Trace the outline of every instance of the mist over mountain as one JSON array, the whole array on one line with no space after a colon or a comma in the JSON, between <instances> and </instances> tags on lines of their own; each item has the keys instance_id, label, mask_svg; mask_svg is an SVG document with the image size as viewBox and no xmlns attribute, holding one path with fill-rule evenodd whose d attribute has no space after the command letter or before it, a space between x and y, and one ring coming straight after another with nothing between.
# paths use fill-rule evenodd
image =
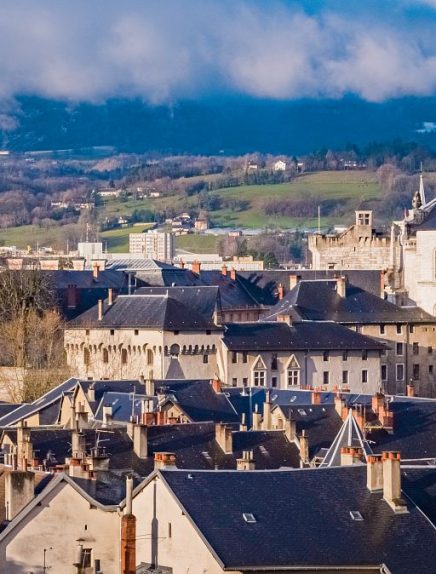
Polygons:
<instances>
[{"instance_id":1,"label":"mist over mountain","mask_svg":"<svg viewBox=\"0 0 436 574\"><path fill-rule=\"evenodd\" d=\"M112 146L123 152L149 152L211 154L240 154L254 151L290 154L302 154L323 147L340 149L350 143L362 146L370 142L400 139L436 148L436 98L420 98L410 97L374 103L351 97L335 100L304 99L295 101L276 101L237 97L214 98L197 101L182 101L175 105L151 105L138 99L130 100L114 99L101 104L83 103L75 105L66 102L33 97L17 98L12 107L0 115L0 132L3 150L22 151L88 148L92 146Z\"/></svg>"}]
</instances>

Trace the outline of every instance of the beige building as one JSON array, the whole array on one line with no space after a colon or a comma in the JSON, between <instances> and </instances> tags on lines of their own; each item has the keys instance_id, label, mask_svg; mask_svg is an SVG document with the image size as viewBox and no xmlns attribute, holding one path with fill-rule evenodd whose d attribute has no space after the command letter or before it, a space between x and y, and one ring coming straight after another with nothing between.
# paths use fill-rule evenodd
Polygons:
<instances>
[{"instance_id":1,"label":"beige building","mask_svg":"<svg viewBox=\"0 0 436 574\"><path fill-rule=\"evenodd\" d=\"M145 233L133 233L129 234L129 254L141 254L146 258L170 263L173 259L175 254L174 239L174 234L156 230L152 230Z\"/></svg>"},{"instance_id":2,"label":"beige building","mask_svg":"<svg viewBox=\"0 0 436 574\"><path fill-rule=\"evenodd\" d=\"M310 264L312 268L321 270L336 269L342 270L351 269L388 269L391 259L391 237L376 232L373 227L373 216L372 211L356 211L356 223L339 234L329 234L313 233L308 236L308 249L310 256Z\"/></svg>"}]
</instances>

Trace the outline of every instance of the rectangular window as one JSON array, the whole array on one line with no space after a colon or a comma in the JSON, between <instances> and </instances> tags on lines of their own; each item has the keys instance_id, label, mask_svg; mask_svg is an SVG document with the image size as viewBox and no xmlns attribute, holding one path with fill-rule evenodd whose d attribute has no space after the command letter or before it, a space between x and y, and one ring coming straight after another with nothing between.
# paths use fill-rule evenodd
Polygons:
<instances>
[{"instance_id":1,"label":"rectangular window","mask_svg":"<svg viewBox=\"0 0 436 574\"><path fill-rule=\"evenodd\" d=\"M328 385L329 383L329 371L324 371L323 374L323 385Z\"/></svg>"},{"instance_id":2,"label":"rectangular window","mask_svg":"<svg viewBox=\"0 0 436 574\"><path fill-rule=\"evenodd\" d=\"M237 352L233 351L232 354L231 360L233 364L236 364L237 362Z\"/></svg>"},{"instance_id":3,"label":"rectangular window","mask_svg":"<svg viewBox=\"0 0 436 574\"><path fill-rule=\"evenodd\" d=\"M342 371L342 384L344 385L348 385L349 379L349 374L347 370L343 370L345 371Z\"/></svg>"},{"instance_id":4,"label":"rectangular window","mask_svg":"<svg viewBox=\"0 0 436 574\"><path fill-rule=\"evenodd\" d=\"M381 379L382 381L386 381L387 379L387 365L381 365Z\"/></svg>"},{"instance_id":5,"label":"rectangular window","mask_svg":"<svg viewBox=\"0 0 436 574\"><path fill-rule=\"evenodd\" d=\"M115 330L113 329L110 330L110 335L113 336L114 336L115 332Z\"/></svg>"},{"instance_id":6,"label":"rectangular window","mask_svg":"<svg viewBox=\"0 0 436 574\"><path fill-rule=\"evenodd\" d=\"M368 371L366 370L362 370L361 375L361 379L362 383L367 383L368 381Z\"/></svg>"},{"instance_id":7,"label":"rectangular window","mask_svg":"<svg viewBox=\"0 0 436 574\"><path fill-rule=\"evenodd\" d=\"M323 361L326 362L329 360L329 351L324 351L323 354Z\"/></svg>"},{"instance_id":8,"label":"rectangular window","mask_svg":"<svg viewBox=\"0 0 436 574\"><path fill-rule=\"evenodd\" d=\"M243 352L242 355L242 361L245 365L248 361L248 354L247 352Z\"/></svg>"},{"instance_id":9,"label":"rectangular window","mask_svg":"<svg viewBox=\"0 0 436 574\"><path fill-rule=\"evenodd\" d=\"M413 368L412 372L413 380L417 381L420 377L420 365L418 364L413 364Z\"/></svg>"},{"instance_id":10,"label":"rectangular window","mask_svg":"<svg viewBox=\"0 0 436 574\"><path fill-rule=\"evenodd\" d=\"M298 369L288 369L287 376L288 386L298 386L300 383L300 370Z\"/></svg>"},{"instance_id":11,"label":"rectangular window","mask_svg":"<svg viewBox=\"0 0 436 574\"><path fill-rule=\"evenodd\" d=\"M414 342L412 346L413 351L413 355L418 355L419 353L419 344L416 342Z\"/></svg>"},{"instance_id":12,"label":"rectangular window","mask_svg":"<svg viewBox=\"0 0 436 574\"><path fill-rule=\"evenodd\" d=\"M397 364L396 367L396 380L399 381L403 381L404 379L404 364Z\"/></svg>"},{"instance_id":13,"label":"rectangular window","mask_svg":"<svg viewBox=\"0 0 436 574\"><path fill-rule=\"evenodd\" d=\"M355 330L357 333L361 333L362 331L362 326L360 325L356 325Z\"/></svg>"},{"instance_id":14,"label":"rectangular window","mask_svg":"<svg viewBox=\"0 0 436 574\"><path fill-rule=\"evenodd\" d=\"M203 364L208 364L208 356L209 355L205 354L203 356Z\"/></svg>"},{"instance_id":15,"label":"rectangular window","mask_svg":"<svg viewBox=\"0 0 436 574\"><path fill-rule=\"evenodd\" d=\"M81 567L82 569L87 568L91 568L92 549L90 548L84 548L82 549L81 558Z\"/></svg>"},{"instance_id":16,"label":"rectangular window","mask_svg":"<svg viewBox=\"0 0 436 574\"><path fill-rule=\"evenodd\" d=\"M429 374L433 374L433 365L429 365Z\"/></svg>"},{"instance_id":17,"label":"rectangular window","mask_svg":"<svg viewBox=\"0 0 436 574\"><path fill-rule=\"evenodd\" d=\"M232 378L232 386L235 387L237 386L237 378Z\"/></svg>"},{"instance_id":18,"label":"rectangular window","mask_svg":"<svg viewBox=\"0 0 436 574\"><path fill-rule=\"evenodd\" d=\"M348 359L348 351L346 350L347 351L343 351L342 355L342 359L343 361L347 361Z\"/></svg>"},{"instance_id":19,"label":"rectangular window","mask_svg":"<svg viewBox=\"0 0 436 574\"><path fill-rule=\"evenodd\" d=\"M271 370L277 370L278 366L277 355L275 352L272 356L271 361Z\"/></svg>"},{"instance_id":20,"label":"rectangular window","mask_svg":"<svg viewBox=\"0 0 436 574\"><path fill-rule=\"evenodd\" d=\"M428 354L432 354L433 353L433 349L432 346L429 346L427 350Z\"/></svg>"},{"instance_id":21,"label":"rectangular window","mask_svg":"<svg viewBox=\"0 0 436 574\"><path fill-rule=\"evenodd\" d=\"M397 324L396 327L396 332L397 334L401 334L402 332L402 326L401 324Z\"/></svg>"},{"instance_id":22,"label":"rectangular window","mask_svg":"<svg viewBox=\"0 0 436 574\"><path fill-rule=\"evenodd\" d=\"M174 335L179 335L179 330L176 330L172 333L174 333Z\"/></svg>"},{"instance_id":23,"label":"rectangular window","mask_svg":"<svg viewBox=\"0 0 436 574\"><path fill-rule=\"evenodd\" d=\"M414 325L409 325L409 331L410 333L414 333Z\"/></svg>"},{"instance_id":24,"label":"rectangular window","mask_svg":"<svg viewBox=\"0 0 436 574\"><path fill-rule=\"evenodd\" d=\"M381 324L380 327L380 334L383 334L381 335L385 334L385 325Z\"/></svg>"},{"instance_id":25,"label":"rectangular window","mask_svg":"<svg viewBox=\"0 0 436 574\"><path fill-rule=\"evenodd\" d=\"M90 331L88 328L85 332L86 336L89 336L90 332Z\"/></svg>"},{"instance_id":26,"label":"rectangular window","mask_svg":"<svg viewBox=\"0 0 436 574\"><path fill-rule=\"evenodd\" d=\"M243 385L244 387L248 386L248 378L243 378Z\"/></svg>"},{"instance_id":27,"label":"rectangular window","mask_svg":"<svg viewBox=\"0 0 436 574\"><path fill-rule=\"evenodd\" d=\"M367 350L363 350L362 353L362 360L365 361L366 361L368 357L368 353Z\"/></svg>"},{"instance_id":28,"label":"rectangular window","mask_svg":"<svg viewBox=\"0 0 436 574\"><path fill-rule=\"evenodd\" d=\"M262 370L263 371L257 370L259 371L254 371L253 376L254 374L254 386L265 386L266 378L266 372Z\"/></svg>"},{"instance_id":29,"label":"rectangular window","mask_svg":"<svg viewBox=\"0 0 436 574\"><path fill-rule=\"evenodd\" d=\"M277 377L272 377L271 382L272 387L275 387L273 388L277 387Z\"/></svg>"},{"instance_id":30,"label":"rectangular window","mask_svg":"<svg viewBox=\"0 0 436 574\"><path fill-rule=\"evenodd\" d=\"M402 356L403 354L403 343L396 343L396 353L398 356Z\"/></svg>"}]
</instances>

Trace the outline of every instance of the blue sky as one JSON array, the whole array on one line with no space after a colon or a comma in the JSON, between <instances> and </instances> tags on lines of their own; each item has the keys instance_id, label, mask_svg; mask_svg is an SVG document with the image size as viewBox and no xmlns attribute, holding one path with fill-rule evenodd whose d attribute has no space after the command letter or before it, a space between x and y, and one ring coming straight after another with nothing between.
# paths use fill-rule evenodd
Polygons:
<instances>
[{"instance_id":1,"label":"blue sky","mask_svg":"<svg viewBox=\"0 0 436 574\"><path fill-rule=\"evenodd\" d=\"M427 96L436 94L436 0L309 0L305 1L249 0L40 0L15 0L0 5L0 99L7 101L17 95L28 94L51 98L96 102L115 97L139 97L150 103L164 103L226 94L278 100L293 100L303 98L340 98L351 93L371 103L404 96Z\"/></svg>"}]
</instances>

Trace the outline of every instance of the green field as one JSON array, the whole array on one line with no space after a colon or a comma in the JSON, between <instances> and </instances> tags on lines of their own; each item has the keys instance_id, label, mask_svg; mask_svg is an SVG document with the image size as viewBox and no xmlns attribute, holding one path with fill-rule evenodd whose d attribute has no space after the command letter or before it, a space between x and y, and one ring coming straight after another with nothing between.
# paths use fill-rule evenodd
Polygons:
<instances>
[{"instance_id":1,"label":"green field","mask_svg":"<svg viewBox=\"0 0 436 574\"><path fill-rule=\"evenodd\" d=\"M210 213L213 225L221 227L247 227L251 228L270 227L294 228L299 227L317 227L317 212L311 218L291 217L269 217L264 214L263 207L266 201L274 199L303 198L309 194L314 198L327 199L346 200L350 223L353 218L353 211L364 201L377 198L381 192L374 172L354 171L326 172L312 173L300 176L290 183L265 185L242 186L231 188L223 188L210 192L210 197L217 196L224 202L235 200L242 200L250 203L246 209L239 211L226 206ZM130 215L135 209L147 209L151 211L162 211L171 207L179 211L199 208L197 196L186 197L183 193L175 196L138 200L129 199L129 201L109 200L100 208L108 216ZM321 212L321 223L323 227L345 222L342 217L323 217Z\"/></svg>"},{"instance_id":2,"label":"green field","mask_svg":"<svg viewBox=\"0 0 436 574\"><path fill-rule=\"evenodd\" d=\"M212 224L219 227L241 227L254 228L277 227L286 229L301 228L315 228L317 224L317 213L310 218L284 217L269 217L264 214L264 202L274 199L312 197L322 199L340 199L346 201L345 209L348 216L326 217L321 213L321 224L323 228L337 224L352 223L355 211L362 202L380 197L380 192L375 173L363 171L350 171L336 172L332 171L306 174L301 175L291 182L284 184L244 186L220 189L209 192L211 197L216 196L223 202L230 203L234 200L242 200L248 203L247 208L240 211L227 206L209 213ZM7 245L15 245L21 248L52 245L58 248L65 248L69 238L72 245L79 237L76 225L68 225L63 227L49 227L25 226L0 230L0 241ZM151 211L161 211L170 208L180 211L198 208L198 196L187 197L183 194L176 194L168 197L138 200L130 199L128 201L108 200L98 208L100 216L130 215L136 209L147 209ZM143 225L106 231L100 234L101 239L106 242L109 251L118 252L128 252L128 233L139 232L147 226ZM211 236L188 235L177 238L177 247L188 251L201 252L213 252L216 239Z\"/></svg>"}]
</instances>

